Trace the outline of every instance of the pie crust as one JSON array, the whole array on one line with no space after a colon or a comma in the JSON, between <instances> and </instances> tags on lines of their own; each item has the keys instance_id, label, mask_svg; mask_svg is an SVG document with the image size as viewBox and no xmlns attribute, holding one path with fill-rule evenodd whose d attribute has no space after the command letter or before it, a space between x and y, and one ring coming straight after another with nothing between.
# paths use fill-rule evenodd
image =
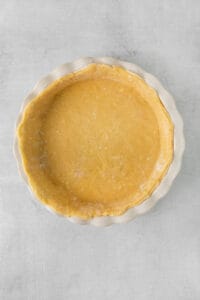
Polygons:
<instances>
[{"instance_id":1,"label":"pie crust","mask_svg":"<svg viewBox=\"0 0 200 300\"><path fill-rule=\"evenodd\" d=\"M39 200L54 211L62 215L83 220L105 216L121 216L130 208L139 207L155 190L166 174L173 160L174 152L174 123L155 89L148 85L144 79L120 66L92 62L83 68L63 76L52 82L37 95L32 98L25 108L17 130L19 149L25 174L29 184Z\"/></svg>"}]
</instances>

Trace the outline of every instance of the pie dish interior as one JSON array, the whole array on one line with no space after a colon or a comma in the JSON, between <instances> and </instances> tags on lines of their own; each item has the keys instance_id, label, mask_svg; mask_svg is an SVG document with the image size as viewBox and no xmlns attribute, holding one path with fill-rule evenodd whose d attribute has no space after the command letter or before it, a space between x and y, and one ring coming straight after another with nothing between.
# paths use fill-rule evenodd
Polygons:
<instances>
[{"instance_id":1,"label":"pie dish interior","mask_svg":"<svg viewBox=\"0 0 200 300\"><path fill-rule=\"evenodd\" d=\"M37 96L27 105L18 128L19 147L25 172L32 188L39 200L57 212L63 215L80 217L82 219L88 219L99 216L115 216L123 214L128 208L133 207L141 203L151 195L165 175L173 159L173 124L169 115L154 89L147 85L139 76L120 67L100 64L92 64L85 68L58 79Z\"/></svg>"}]
</instances>

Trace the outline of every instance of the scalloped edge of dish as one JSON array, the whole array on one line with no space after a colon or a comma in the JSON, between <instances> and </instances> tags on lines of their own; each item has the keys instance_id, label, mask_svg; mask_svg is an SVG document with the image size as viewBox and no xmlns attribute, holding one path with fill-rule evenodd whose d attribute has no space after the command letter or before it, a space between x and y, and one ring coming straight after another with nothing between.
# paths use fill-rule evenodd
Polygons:
<instances>
[{"instance_id":1,"label":"scalloped edge of dish","mask_svg":"<svg viewBox=\"0 0 200 300\"><path fill-rule=\"evenodd\" d=\"M18 170L20 175L25 181L35 200L52 213L65 218L74 223L84 225L88 224L96 226L107 226L113 224L117 224L126 223L132 220L138 216L144 214L150 210L158 201L160 199L167 194L174 180L181 168L182 158L185 146L185 143L183 131L183 122L181 117L176 108L175 102L173 98L165 89L156 77L148 73L138 66L132 63L120 60L110 57L101 57L97 58L91 57L87 57L73 61L75 62L66 63L55 69L46 76L41 79L35 86L25 99L20 110L15 127L14 138L14 145L13 147L14 155L17 161ZM156 91L161 101L164 105L170 116L174 125L174 153L173 160L165 176L149 198L139 205L129 209L123 214L119 216L109 216L95 217L88 220L84 220L76 217L71 217L59 214L50 207L40 202L36 197L30 185L29 185L27 176L24 171L21 157L18 145L18 140L16 132L23 115L24 110L28 103L46 88L54 81L70 73L75 72L86 67L92 63L99 64L103 64L120 66L128 71L138 75L150 86Z\"/></svg>"}]
</instances>

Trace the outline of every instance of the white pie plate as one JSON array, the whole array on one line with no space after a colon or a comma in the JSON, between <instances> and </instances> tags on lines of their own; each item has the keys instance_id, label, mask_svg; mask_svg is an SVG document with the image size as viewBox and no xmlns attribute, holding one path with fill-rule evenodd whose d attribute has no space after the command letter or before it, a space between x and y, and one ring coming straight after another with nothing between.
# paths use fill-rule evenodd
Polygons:
<instances>
[{"instance_id":1,"label":"white pie plate","mask_svg":"<svg viewBox=\"0 0 200 300\"><path fill-rule=\"evenodd\" d=\"M145 200L142 204L129 209L123 214L119 216L109 216L95 217L88 220L79 219L81 218L64 216L56 213L51 207L44 205L48 210L57 215L64 217L74 223L81 224L88 224L98 226L105 226L117 223L126 223L138 216L147 212L167 193L171 186L173 181L180 170L185 144L183 132L183 121L178 111L177 111L173 97L167 92L157 78L146 72L138 66L134 64L109 57L101 57L97 58L87 57L76 60L76 61L64 64L57 68L39 81L30 93L25 99L20 111L16 124L14 142L14 154L16 158L19 172L21 176L25 181L34 197L36 199L30 185L29 186L28 179L23 168L22 161L18 145L18 140L16 130L22 118L23 112L29 102L45 89L49 85L54 81L70 73L84 68L92 63L99 64L103 64L120 66L125 69L140 76L144 81L156 91L160 99L169 113L174 125L174 155L173 160L169 168L167 173L150 197ZM38 199L36 203L41 203Z\"/></svg>"}]
</instances>

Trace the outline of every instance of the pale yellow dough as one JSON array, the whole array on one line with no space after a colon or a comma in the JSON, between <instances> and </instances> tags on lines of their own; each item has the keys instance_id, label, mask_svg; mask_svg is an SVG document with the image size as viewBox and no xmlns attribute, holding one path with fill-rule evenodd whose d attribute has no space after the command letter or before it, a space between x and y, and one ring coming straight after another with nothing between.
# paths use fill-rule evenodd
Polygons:
<instances>
[{"instance_id":1,"label":"pale yellow dough","mask_svg":"<svg viewBox=\"0 0 200 300\"><path fill-rule=\"evenodd\" d=\"M49 206L57 212L64 215L80 217L85 220L95 216L118 215L123 213L129 208L139 204L149 197L166 173L173 158L173 125L169 115L164 107L155 91L150 87L138 76L119 67L113 67L105 65L91 64L86 68L64 77L56 81L47 88L38 96L30 102L25 110L21 123L18 128L19 145L25 171L32 189L41 202Z\"/></svg>"}]
</instances>

